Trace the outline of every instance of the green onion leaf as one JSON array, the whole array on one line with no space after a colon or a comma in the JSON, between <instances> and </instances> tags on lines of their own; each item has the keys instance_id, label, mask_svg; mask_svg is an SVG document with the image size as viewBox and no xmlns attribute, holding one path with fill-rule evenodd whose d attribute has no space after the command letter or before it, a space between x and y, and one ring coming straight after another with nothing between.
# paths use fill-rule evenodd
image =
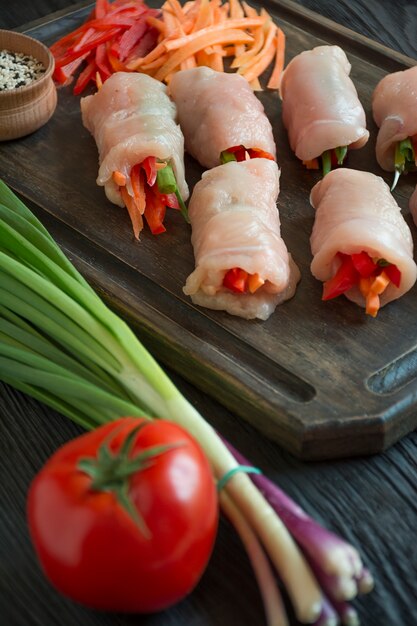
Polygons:
<instances>
[{"instance_id":1,"label":"green onion leaf","mask_svg":"<svg viewBox=\"0 0 417 626\"><path fill-rule=\"evenodd\" d=\"M338 165L342 165L344 161L347 154L347 150L348 150L347 146L342 146L344 147L339 147L335 148L335 152L338 164Z\"/></svg>"},{"instance_id":2,"label":"green onion leaf","mask_svg":"<svg viewBox=\"0 0 417 626\"><path fill-rule=\"evenodd\" d=\"M321 155L322 159L322 167L323 177L330 172L332 168L331 161L331 150L327 150Z\"/></svg>"}]
</instances>

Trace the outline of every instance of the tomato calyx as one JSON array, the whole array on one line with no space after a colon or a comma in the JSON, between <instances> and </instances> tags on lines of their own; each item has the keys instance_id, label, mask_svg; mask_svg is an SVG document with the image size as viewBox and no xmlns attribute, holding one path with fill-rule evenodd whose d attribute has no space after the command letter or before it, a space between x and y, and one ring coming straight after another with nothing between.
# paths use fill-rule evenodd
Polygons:
<instances>
[{"instance_id":1,"label":"tomato calyx","mask_svg":"<svg viewBox=\"0 0 417 626\"><path fill-rule=\"evenodd\" d=\"M129 494L129 479L138 472L150 467L156 457L182 445L182 442L169 445L158 445L147 448L133 457L131 453L138 433L147 423L143 423L132 430L124 440L118 452L113 452L109 446L109 442L104 442L98 449L96 457L86 457L79 460L77 468L88 475L91 479L91 490L100 492L102 491L113 492L119 504L123 508L146 538L150 538L151 534L145 522L139 513Z\"/></svg>"}]
</instances>

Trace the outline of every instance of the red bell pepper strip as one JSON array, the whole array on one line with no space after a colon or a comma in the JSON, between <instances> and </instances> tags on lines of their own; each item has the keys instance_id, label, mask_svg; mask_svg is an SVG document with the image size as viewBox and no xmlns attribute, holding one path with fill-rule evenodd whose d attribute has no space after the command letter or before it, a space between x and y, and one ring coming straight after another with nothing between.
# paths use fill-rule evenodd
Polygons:
<instances>
[{"instance_id":1,"label":"red bell pepper strip","mask_svg":"<svg viewBox=\"0 0 417 626\"><path fill-rule=\"evenodd\" d=\"M223 281L223 286L232 291L236 293L245 293L247 290L247 285L248 273L244 270L240 268L235 267L228 270L224 276Z\"/></svg>"},{"instance_id":2,"label":"red bell pepper strip","mask_svg":"<svg viewBox=\"0 0 417 626\"><path fill-rule=\"evenodd\" d=\"M362 278L366 278L370 277L378 268L377 264L373 262L371 258L367 252L363 251L360 253L350 255L355 268Z\"/></svg>"},{"instance_id":3,"label":"red bell pepper strip","mask_svg":"<svg viewBox=\"0 0 417 626\"><path fill-rule=\"evenodd\" d=\"M166 231L163 221L165 217L166 207L160 196L156 186L150 187L146 187L146 206L144 216L153 235L160 234Z\"/></svg>"},{"instance_id":4,"label":"red bell pepper strip","mask_svg":"<svg viewBox=\"0 0 417 626\"><path fill-rule=\"evenodd\" d=\"M68 83L75 72L89 55L91 53L85 53L85 54L66 65L55 69L53 75L55 81L62 85Z\"/></svg>"},{"instance_id":5,"label":"red bell pepper strip","mask_svg":"<svg viewBox=\"0 0 417 626\"><path fill-rule=\"evenodd\" d=\"M137 43L144 35L148 28L147 24L145 20L141 21L137 21L128 29L123 33L119 40L118 45L118 56L121 61L125 61L131 51Z\"/></svg>"},{"instance_id":6,"label":"red bell pepper strip","mask_svg":"<svg viewBox=\"0 0 417 626\"><path fill-rule=\"evenodd\" d=\"M271 154L261 149L255 148L247 148L241 145L229 147L228 149L221 152L220 159L221 163L225 163L234 160L238 162L246 161L247 155L250 159L255 158L264 158L275 161L275 157Z\"/></svg>"},{"instance_id":7,"label":"red bell pepper strip","mask_svg":"<svg viewBox=\"0 0 417 626\"><path fill-rule=\"evenodd\" d=\"M337 255L341 262L340 266L335 275L323 284L323 290L322 299L323 301L332 299L351 289L354 285L358 284L360 276L353 263L351 256L339 252Z\"/></svg>"},{"instance_id":8,"label":"red bell pepper strip","mask_svg":"<svg viewBox=\"0 0 417 626\"><path fill-rule=\"evenodd\" d=\"M76 96L83 92L86 87L90 81L94 79L97 71L97 67L94 56L88 63L84 69L79 76L74 87L73 92Z\"/></svg>"},{"instance_id":9,"label":"red bell pepper strip","mask_svg":"<svg viewBox=\"0 0 417 626\"><path fill-rule=\"evenodd\" d=\"M157 44L159 33L155 28L150 28L139 42L131 51L128 56L126 60L126 64L127 64L134 59L142 58L146 56Z\"/></svg>"},{"instance_id":10,"label":"red bell pepper strip","mask_svg":"<svg viewBox=\"0 0 417 626\"><path fill-rule=\"evenodd\" d=\"M66 54L56 60L55 63L58 68L66 65L86 52L92 50L102 43L106 42L110 40L119 32L120 32L120 28L114 28L95 35L90 38L84 45L76 50L70 48L66 53Z\"/></svg>"},{"instance_id":11,"label":"red bell pepper strip","mask_svg":"<svg viewBox=\"0 0 417 626\"><path fill-rule=\"evenodd\" d=\"M263 158L275 161L275 157L270 153L258 148L252 149L254 148L248 148L247 151L251 159L254 158Z\"/></svg>"},{"instance_id":12,"label":"red bell pepper strip","mask_svg":"<svg viewBox=\"0 0 417 626\"><path fill-rule=\"evenodd\" d=\"M171 208L175 209L180 210L180 206L177 198L174 192L169 194L160 194L161 199L165 206Z\"/></svg>"},{"instance_id":13,"label":"red bell pepper strip","mask_svg":"<svg viewBox=\"0 0 417 626\"><path fill-rule=\"evenodd\" d=\"M324 283L322 300L328 300L336 297L357 285L366 301L366 312L375 317L380 306L379 299L379 295L386 289L390 282L399 288L401 280L401 272L396 265L389 262L383 259L374 262L367 252L363 251L360 253L349 255L340 252L336 255L341 261L341 265L334 276Z\"/></svg>"},{"instance_id":14,"label":"red bell pepper strip","mask_svg":"<svg viewBox=\"0 0 417 626\"><path fill-rule=\"evenodd\" d=\"M109 9L109 5L107 1L108 0L96 0L95 11L95 15L96 19L100 19L104 17Z\"/></svg>"},{"instance_id":15,"label":"red bell pepper strip","mask_svg":"<svg viewBox=\"0 0 417 626\"><path fill-rule=\"evenodd\" d=\"M401 272L396 265L392 264L388 264L390 265L383 266L383 270L393 284L398 288L399 288L401 280Z\"/></svg>"},{"instance_id":16,"label":"red bell pepper strip","mask_svg":"<svg viewBox=\"0 0 417 626\"><path fill-rule=\"evenodd\" d=\"M112 74L112 69L108 61L106 48L104 44L100 44L96 50L96 54L95 58L96 60L96 64L100 73L102 81L105 82Z\"/></svg>"},{"instance_id":17,"label":"red bell pepper strip","mask_svg":"<svg viewBox=\"0 0 417 626\"><path fill-rule=\"evenodd\" d=\"M152 187L155 183L157 176L156 161L156 157L147 157L141 164L141 166L144 170L146 175L148 186Z\"/></svg>"}]
</instances>

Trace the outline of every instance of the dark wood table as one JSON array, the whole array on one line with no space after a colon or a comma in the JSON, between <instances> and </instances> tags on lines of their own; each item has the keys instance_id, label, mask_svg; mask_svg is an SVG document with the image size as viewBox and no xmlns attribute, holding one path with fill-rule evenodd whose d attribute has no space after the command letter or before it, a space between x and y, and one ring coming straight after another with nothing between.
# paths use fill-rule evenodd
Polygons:
<instances>
[{"instance_id":1,"label":"dark wood table","mask_svg":"<svg viewBox=\"0 0 417 626\"><path fill-rule=\"evenodd\" d=\"M25 517L26 492L31 479L58 446L81 432L68 420L8 387L0 385L0 623L6 626L124 626L137 624L149 626L261 626L264 622L262 605L244 552L234 533L226 522L222 522L212 560L200 584L189 598L167 612L151 616L125 616L102 614L84 609L63 598L52 589L41 573L29 540ZM417 523L417 433L413 432L388 451L375 457L309 464L297 460L177 376L173 375L175 382L204 415L209 416L215 427L231 440L314 517L358 547L376 579L376 587L373 593L354 602L364 626L414 626L417 622L417 556L414 533ZM333 3L322 0L301 0L302 5L410 56L417 57L417 4L410 0L339 0ZM70 0L21 0L17 2L0 2L0 28L14 28L71 5Z\"/></svg>"}]
</instances>

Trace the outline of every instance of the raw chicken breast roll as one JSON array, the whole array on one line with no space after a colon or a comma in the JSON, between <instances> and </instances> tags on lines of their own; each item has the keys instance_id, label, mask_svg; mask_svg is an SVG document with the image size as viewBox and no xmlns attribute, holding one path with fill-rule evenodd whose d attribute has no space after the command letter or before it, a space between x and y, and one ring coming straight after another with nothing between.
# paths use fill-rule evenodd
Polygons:
<instances>
[{"instance_id":1,"label":"raw chicken breast roll","mask_svg":"<svg viewBox=\"0 0 417 626\"><path fill-rule=\"evenodd\" d=\"M221 153L232 151L238 161L246 159L246 152L251 157L259 156L273 159L277 156L271 125L264 111L263 105L255 95L246 79L237 74L218 72L206 67L198 67L178 72L172 77L169 87L169 92L177 107L179 120L185 139L186 150L206 168L213 168L221 163ZM242 154L236 153L239 148Z\"/></svg>"},{"instance_id":2,"label":"raw chicken breast roll","mask_svg":"<svg viewBox=\"0 0 417 626\"><path fill-rule=\"evenodd\" d=\"M108 79L96 94L81 99L82 123L94 136L99 152L99 168L97 184L104 187L108 199L115 204L127 207L132 221L134 232L137 238L142 227L143 213L152 231L156 234L165 230L163 223L166 206L184 209L182 201L188 198L188 190L184 174L184 141L182 133L176 122L176 108L167 95L165 86L149 76L137 73L117 72Z\"/></svg>"},{"instance_id":3,"label":"raw chicken breast roll","mask_svg":"<svg viewBox=\"0 0 417 626\"><path fill-rule=\"evenodd\" d=\"M349 299L365 308L368 314L375 316L381 306L400 297L415 285L417 270L413 257L413 244L410 230L403 217L400 209L382 178L370 173L348 169L339 169L330 173L313 187L310 200L316 211L315 221L311 238L311 248L313 256L311 271L316 278L324 282L323 300L331 299L343 293Z\"/></svg>"},{"instance_id":4,"label":"raw chicken breast roll","mask_svg":"<svg viewBox=\"0 0 417 626\"><path fill-rule=\"evenodd\" d=\"M416 226L417 224L417 185L414 191L409 200L409 209L413 219L413 220Z\"/></svg>"},{"instance_id":5,"label":"raw chicken breast roll","mask_svg":"<svg viewBox=\"0 0 417 626\"><path fill-rule=\"evenodd\" d=\"M343 50L337 46L320 46L311 50L303 52L292 59L284 71L281 82L280 93L282 100L283 122L288 132L291 149L295 152L296 156L310 168L320 168L320 158L325 172L330 171L332 163L337 162L342 165L348 149L362 148L369 139L364 110L359 100L355 86L349 76L351 66Z\"/></svg>"},{"instance_id":6,"label":"raw chicken breast roll","mask_svg":"<svg viewBox=\"0 0 417 626\"><path fill-rule=\"evenodd\" d=\"M270 160L260 158L241 162L230 162L205 172L195 187L189 205L189 214L192 226L192 242L194 249L196 268L187 279L184 292L191 297L194 303L208 308L220 310L248 319L258 318L266 321L279 303L293 296L300 273L288 252L280 233L280 222L276 202L279 191L280 171L276 163Z\"/></svg>"},{"instance_id":7,"label":"raw chicken breast roll","mask_svg":"<svg viewBox=\"0 0 417 626\"><path fill-rule=\"evenodd\" d=\"M396 171L393 188L401 173L410 169L414 169L416 165L417 135L417 65L412 68L387 75L380 81L374 91L372 101L372 109L375 122L379 128L376 145L376 157L379 164L385 171Z\"/></svg>"}]
</instances>

